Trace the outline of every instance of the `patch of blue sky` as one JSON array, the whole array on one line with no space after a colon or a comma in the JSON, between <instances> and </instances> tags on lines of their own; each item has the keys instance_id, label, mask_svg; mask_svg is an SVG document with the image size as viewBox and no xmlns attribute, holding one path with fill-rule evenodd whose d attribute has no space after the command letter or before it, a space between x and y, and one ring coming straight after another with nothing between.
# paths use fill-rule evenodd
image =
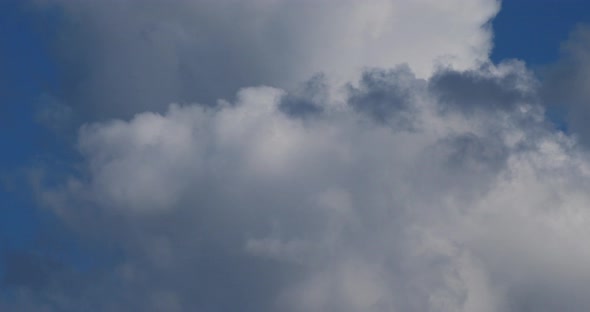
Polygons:
<instances>
[{"instance_id":1,"label":"patch of blue sky","mask_svg":"<svg viewBox=\"0 0 590 312\"><path fill-rule=\"evenodd\" d=\"M38 122L37 118L40 98L44 94L51 93L59 88L59 80L58 69L49 44L57 22L57 12L46 12L42 15L30 13L25 1L5 0L0 2L0 252L0 274L2 274L2 258L7 254L20 250L34 253L64 261L82 269L93 265L93 258L79 243L74 235L69 235L66 227L53 215L36 204L28 175L33 168L48 167L51 174L46 177L45 182L51 183L54 173L64 173L69 170L65 164L77 157L69 145Z\"/></svg>"},{"instance_id":2,"label":"patch of blue sky","mask_svg":"<svg viewBox=\"0 0 590 312\"><path fill-rule=\"evenodd\" d=\"M549 64L556 62L560 57L562 43L567 40L570 33L580 24L590 24L590 9L588 9L588 2L584 0L504 0L500 12L493 21L494 39L494 47L491 57L492 61L496 63L506 59L517 59L525 61L528 67L534 71L540 72ZM566 121L567 113L564 108L560 108L556 106L550 106L546 112L547 119L551 121L556 129L568 133L568 125Z\"/></svg>"}]
</instances>

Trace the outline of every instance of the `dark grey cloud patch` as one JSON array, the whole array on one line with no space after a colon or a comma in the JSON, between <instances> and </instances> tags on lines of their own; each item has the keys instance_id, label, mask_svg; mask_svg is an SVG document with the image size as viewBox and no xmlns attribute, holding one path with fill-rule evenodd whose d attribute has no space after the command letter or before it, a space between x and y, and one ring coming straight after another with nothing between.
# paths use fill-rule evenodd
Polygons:
<instances>
[{"instance_id":1,"label":"dark grey cloud patch","mask_svg":"<svg viewBox=\"0 0 590 312\"><path fill-rule=\"evenodd\" d=\"M282 99L279 108L288 115L295 116L304 117L320 113L324 110L323 104L328 101L329 91L325 75L321 74L317 74L293 91L287 93Z\"/></svg>"},{"instance_id":2,"label":"dark grey cloud patch","mask_svg":"<svg viewBox=\"0 0 590 312\"><path fill-rule=\"evenodd\" d=\"M505 111L511 111L517 108L519 104L536 101L536 91L533 77L521 65L510 66L506 73L495 74L490 71L500 69L488 65L476 70L458 71L450 69L441 69L429 80L429 89L441 101L443 110L456 110L470 114L480 111L486 112Z\"/></svg>"},{"instance_id":3,"label":"dark grey cloud patch","mask_svg":"<svg viewBox=\"0 0 590 312\"><path fill-rule=\"evenodd\" d=\"M567 283L557 282L553 280L546 280L540 279L533 283L515 285L509 295L506 305L506 311L511 312L531 311L548 312L553 312L562 311L573 312L590 309L590 301L587 295L589 290L587 282L581 281L571 281Z\"/></svg>"},{"instance_id":4,"label":"dark grey cloud patch","mask_svg":"<svg viewBox=\"0 0 590 312\"><path fill-rule=\"evenodd\" d=\"M379 123L388 124L397 129L404 129L408 130L413 129L416 125L417 107L414 103L415 99L415 94L421 92L425 82L416 78L409 67L406 65L402 65L390 70L372 69L364 72L358 86L348 85L348 102L354 109L367 115Z\"/></svg>"},{"instance_id":5,"label":"dark grey cloud patch","mask_svg":"<svg viewBox=\"0 0 590 312\"><path fill-rule=\"evenodd\" d=\"M451 172L459 172L463 170L456 170L460 167L477 174L482 170L496 172L502 169L509 155L509 151L500 138L496 136L480 137L471 133L467 133L446 139L441 144L442 147L448 148L447 153L447 161Z\"/></svg>"},{"instance_id":6,"label":"dark grey cloud patch","mask_svg":"<svg viewBox=\"0 0 590 312\"><path fill-rule=\"evenodd\" d=\"M517 154L513 148L509 147L502 135L498 133L480 132L476 133L470 131L449 133L439 138L425 148L411 165L411 171L406 177L406 183L421 190L422 194L437 194L432 196L420 196L414 199L415 202L422 202L433 207L441 207L443 198L449 198L458 203L462 203L458 209L469 211L470 207L497 186L498 180L509 168L509 162L510 157ZM433 208L432 217L441 217L438 213L437 208Z\"/></svg>"},{"instance_id":7,"label":"dark grey cloud patch","mask_svg":"<svg viewBox=\"0 0 590 312\"><path fill-rule=\"evenodd\" d=\"M560 59L557 63L550 65L543 69L542 98L545 106L554 113L557 119L566 119L561 121L566 123L568 130L579 136L581 142L587 146L590 144L590 123L587 122L590 117L590 66L590 26L580 25L577 29L573 31L569 38L562 46L562 54Z\"/></svg>"}]
</instances>

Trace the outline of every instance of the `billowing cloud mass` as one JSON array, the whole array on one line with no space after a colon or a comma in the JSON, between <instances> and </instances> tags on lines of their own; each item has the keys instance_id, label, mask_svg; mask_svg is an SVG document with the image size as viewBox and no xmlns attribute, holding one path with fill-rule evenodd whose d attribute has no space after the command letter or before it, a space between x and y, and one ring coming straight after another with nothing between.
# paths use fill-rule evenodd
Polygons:
<instances>
[{"instance_id":1,"label":"billowing cloud mass","mask_svg":"<svg viewBox=\"0 0 590 312\"><path fill-rule=\"evenodd\" d=\"M486 24L499 7L497 1L296 1L239 2L180 1L168 6L158 1L110 3L63 1L69 20L84 24L75 32L84 31L94 54L76 54L86 76L77 92L106 114L137 113L131 118L88 122L79 129L77 147L82 158L74 173L58 184L38 184L38 200L84 239L103 242L113 259L84 269L57 263L40 266L38 256L20 255L25 261L12 261L13 272L24 272L32 265L41 277L30 282L27 274L11 274L12 299L0 301L0 308L12 311L397 311L467 312L582 311L590 310L590 250L586 242L590 235L590 159L573 135L557 130L546 116L542 98L546 88L522 62L514 60L494 65L486 59L491 43ZM230 99L216 102L163 102L180 94L167 88L188 88L198 97L207 83L220 88L217 94ZM184 68L195 76L188 80L174 80ZM226 96L234 88L239 88L235 96Z\"/></svg>"}]
</instances>

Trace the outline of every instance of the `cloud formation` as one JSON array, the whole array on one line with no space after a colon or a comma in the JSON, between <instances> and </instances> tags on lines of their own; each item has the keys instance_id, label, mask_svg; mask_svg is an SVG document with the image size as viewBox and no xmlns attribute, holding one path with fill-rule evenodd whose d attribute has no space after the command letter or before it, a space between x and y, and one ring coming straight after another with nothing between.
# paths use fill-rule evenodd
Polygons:
<instances>
[{"instance_id":1,"label":"cloud formation","mask_svg":"<svg viewBox=\"0 0 590 312\"><path fill-rule=\"evenodd\" d=\"M192 103L197 102L213 104L219 98L232 98L240 88L263 84L290 90L317 73L323 73L339 84L354 80L365 67L392 67L402 63L408 63L419 77L428 77L436 64L451 64L463 70L486 60L491 48L491 31L487 23L498 12L499 4L496 0L449 0L442 3L436 0L403 1L395 0L342 1L326 0L313 1L269 0L238 1L234 0L204 0L88 1L50 0L42 2L41 8L56 7L62 12L56 43L64 84L61 96L66 104L75 108L87 118L129 117L146 110L163 112L170 102Z\"/></svg>"},{"instance_id":2,"label":"cloud formation","mask_svg":"<svg viewBox=\"0 0 590 312\"><path fill-rule=\"evenodd\" d=\"M562 57L558 62L547 67L544 71L543 98L546 106L555 111L555 114L565 121L572 132L576 133L581 142L586 145L590 144L590 129L586 121L590 113L587 105L590 101L590 93L587 87L590 77L590 27L581 25L571 33L569 38L562 46Z\"/></svg>"},{"instance_id":3,"label":"cloud formation","mask_svg":"<svg viewBox=\"0 0 590 312\"><path fill-rule=\"evenodd\" d=\"M77 147L82 160L60 184L38 184L38 199L83 239L102 242L114 258L89 269L69 268L67 264L29 254L15 254L9 268L11 298L0 300L0 308L12 311L345 311L425 311L448 312L577 311L590 309L590 276L589 221L590 164L587 152L572 135L556 130L545 116L544 85L519 60L493 64L486 60L491 43L486 23L498 9L497 1L335 1L301 2L276 0L243 2L221 1L180 1L170 5L154 0L142 2L52 2L63 6L68 22L82 23L80 29L65 28L62 47L85 48L68 42L72 37L88 39L87 49L62 56L72 64L84 64L77 72L85 75L66 97L112 117L133 114L133 118L91 119L79 129ZM203 103L202 99L223 97L228 99ZM29 271L43 270L32 279Z\"/></svg>"},{"instance_id":4,"label":"cloud formation","mask_svg":"<svg viewBox=\"0 0 590 312\"><path fill-rule=\"evenodd\" d=\"M113 300L111 309L175 310L318 311L516 311L530 307L542 311L555 311L546 304L547 300L561 309L590 307L590 302L554 289L590 289L586 267L590 256L581 238L589 234L585 208L590 172L586 158L571 139L551 128L537 102L525 101L534 81L518 62L480 69L440 72L430 81L415 78L408 68L367 71L358 83L350 86L345 103L320 102L321 108L303 119L281 110L286 92L269 86L242 89L234 102L212 107L197 105L172 105L164 114L142 113L129 120L90 124L81 129L78 142L87 168L87 180L72 179L60 188L43 192L42 199L61 212L63 218L84 232L103 235L126 254L102 287L110 288L113 282L128 293L127 301ZM501 101L505 94L515 94L510 108L494 106L482 108L485 114L448 108L449 97L460 108L478 104L468 102L482 97L488 102L489 90L496 90ZM439 77L458 77L466 85L486 84L495 87L470 89L467 96L454 84L439 83ZM105 290L93 285L84 289L94 296ZM502 84L503 79L533 83L529 85Z\"/></svg>"}]
</instances>

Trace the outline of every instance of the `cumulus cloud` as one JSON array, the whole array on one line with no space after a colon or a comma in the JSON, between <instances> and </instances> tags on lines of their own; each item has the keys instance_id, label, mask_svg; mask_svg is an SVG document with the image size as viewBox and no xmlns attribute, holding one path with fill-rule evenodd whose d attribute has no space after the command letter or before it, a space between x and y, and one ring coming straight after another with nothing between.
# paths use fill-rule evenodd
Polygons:
<instances>
[{"instance_id":1,"label":"cumulus cloud","mask_svg":"<svg viewBox=\"0 0 590 312\"><path fill-rule=\"evenodd\" d=\"M545 115L543 95L547 88L518 60L493 65L486 59L491 43L486 23L498 9L497 1L315 1L212 1L76 2L50 1L64 9L63 60L76 82L65 101L108 116L134 116L100 121L93 117L79 129L77 146L81 160L61 183L38 184L38 200L83 239L101 242L113 259L84 270L70 269L66 263L23 254L5 283L13 295L0 300L0 308L13 311L351 311L425 311L448 312L577 311L590 309L590 283L589 214L590 159L575 137L555 129ZM43 269L33 280L28 273ZM68 40L83 40L84 46Z\"/></svg>"},{"instance_id":2,"label":"cumulus cloud","mask_svg":"<svg viewBox=\"0 0 590 312\"><path fill-rule=\"evenodd\" d=\"M590 307L590 302L578 294L590 289L587 264L590 254L584 244L590 218L585 208L590 171L587 157L571 138L553 130L544 117L540 105L527 95L537 84L519 63L508 63L471 70L441 72L429 81L416 78L408 68L367 71L359 82L349 85L345 103L316 102L320 107L308 119L282 110L287 92L269 87L242 88L234 103L223 102L215 108L201 105L171 105L165 113L141 113L131 119L89 124L80 130L79 147L85 161L86 179L73 178L57 189L46 189L40 196L81 232L101 233L126 254L100 286L85 286L85 292L98 297L114 284L129 295L124 300L101 298L103 304L111 304L114 311L140 308L147 311L175 310L318 311L519 311L527 309L550 311ZM481 95L483 101L519 100L483 108L486 114L448 108L450 98L459 107L476 106ZM464 91L455 82L484 86ZM498 90L497 99L488 99L490 90ZM440 83L442 77L453 77L452 84ZM523 84L504 84L505 79Z\"/></svg>"},{"instance_id":3,"label":"cumulus cloud","mask_svg":"<svg viewBox=\"0 0 590 312\"><path fill-rule=\"evenodd\" d=\"M91 118L128 117L145 110L164 112L169 102L194 102L213 103L219 98L231 98L241 88L261 84L290 89L320 72L341 83L354 80L364 67L392 67L401 63L408 63L419 77L428 77L436 64L451 64L462 70L486 60L491 48L491 32L487 22L498 12L499 4L497 0L448 0L443 3L436 0L405 1L395 0L342 1L326 0L313 1L269 0L236 1L232 0L206 0L88 1L48 0L40 1L42 9L49 7L59 9L58 35L55 44L59 57L64 88L59 94L67 104L86 113Z\"/></svg>"}]
</instances>

